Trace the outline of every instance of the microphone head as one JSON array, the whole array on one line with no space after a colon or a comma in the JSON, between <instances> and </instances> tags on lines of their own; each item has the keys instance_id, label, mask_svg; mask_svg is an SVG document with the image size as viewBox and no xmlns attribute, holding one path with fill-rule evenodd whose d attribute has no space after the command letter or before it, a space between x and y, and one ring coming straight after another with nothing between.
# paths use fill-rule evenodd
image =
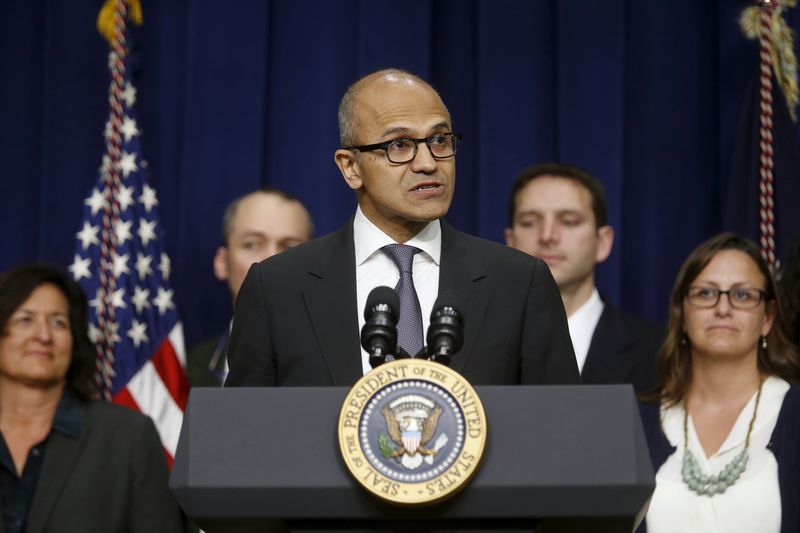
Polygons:
<instances>
[{"instance_id":1,"label":"microphone head","mask_svg":"<svg viewBox=\"0 0 800 533\"><path fill-rule=\"evenodd\" d=\"M397 321L399 306L399 298L397 293L393 288L386 286L377 286L369 293L364 310L364 318L369 321L370 316L376 311L386 312L390 314L394 322ZM377 309L378 305L382 308Z\"/></svg>"},{"instance_id":2,"label":"microphone head","mask_svg":"<svg viewBox=\"0 0 800 533\"><path fill-rule=\"evenodd\" d=\"M432 322L444 314L454 316L461 320L461 309L463 309L463 298L461 294L453 290L447 290L440 293L437 298L432 309L431 320Z\"/></svg>"},{"instance_id":3,"label":"microphone head","mask_svg":"<svg viewBox=\"0 0 800 533\"><path fill-rule=\"evenodd\" d=\"M428 351L435 357L439 357L443 362L449 360L449 355L456 353L463 346L463 319L460 311L463 307L463 297L454 291L447 290L439 294L433 308L430 324L427 334Z\"/></svg>"},{"instance_id":4,"label":"microphone head","mask_svg":"<svg viewBox=\"0 0 800 533\"><path fill-rule=\"evenodd\" d=\"M396 327L399 307L399 298L394 289L386 286L380 286L373 289L368 296L364 311L365 322L361 332L361 345L370 355L370 364L374 368L386 361L386 355L395 354L397 347L397 331Z\"/></svg>"}]
</instances>

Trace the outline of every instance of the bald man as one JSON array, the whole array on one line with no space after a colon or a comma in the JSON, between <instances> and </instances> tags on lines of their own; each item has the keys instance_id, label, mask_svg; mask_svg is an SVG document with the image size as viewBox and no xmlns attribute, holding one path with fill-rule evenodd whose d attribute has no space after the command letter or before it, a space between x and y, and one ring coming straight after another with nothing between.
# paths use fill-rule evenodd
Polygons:
<instances>
[{"instance_id":1,"label":"bald man","mask_svg":"<svg viewBox=\"0 0 800 533\"><path fill-rule=\"evenodd\" d=\"M219 246L213 260L213 268L216 279L227 283L234 304L240 288L251 265L289 249L310 239L313 233L313 222L307 209L297 198L281 190L270 188L264 188L238 198L229 204L224 213L222 231L223 245ZM228 372L227 353L229 334L227 329L223 334L193 347L188 351L187 360L188 375L191 386L221 386Z\"/></svg>"},{"instance_id":2,"label":"bald man","mask_svg":"<svg viewBox=\"0 0 800 533\"><path fill-rule=\"evenodd\" d=\"M455 187L455 155L462 137L454 131L450 114L436 91L426 81L406 71L390 69L370 73L349 87L339 106L340 147L333 156L347 186L355 192L359 204L354 217L338 230L251 267L237 299L230 346L230 371L226 386L349 386L369 370L368 355L361 349L359 337L367 295L378 285L396 286L401 278L400 265L412 258L402 282L414 292L401 291L400 322L404 321L403 297L412 298L422 325L413 329L406 352L414 354L424 340L419 329L426 331L434 302L442 291L454 291L463 303L464 345L453 357L451 366L474 384L577 383L579 378L560 295L544 262L502 245L460 233L442 219L450 207Z\"/></svg>"}]
</instances>

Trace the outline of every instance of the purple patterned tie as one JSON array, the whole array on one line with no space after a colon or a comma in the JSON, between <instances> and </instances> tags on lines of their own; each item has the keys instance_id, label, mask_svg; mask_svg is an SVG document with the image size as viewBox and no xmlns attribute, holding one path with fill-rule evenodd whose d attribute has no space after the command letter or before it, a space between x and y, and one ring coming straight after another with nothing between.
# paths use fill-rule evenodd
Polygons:
<instances>
[{"instance_id":1,"label":"purple patterned tie","mask_svg":"<svg viewBox=\"0 0 800 533\"><path fill-rule=\"evenodd\" d=\"M420 303L413 283L412 268L414 255L422 250L415 247L401 244L383 246L382 250L395 262L400 272L400 278L395 289L398 294L400 303L399 318L397 326L398 334L398 345L413 357L423 348L423 324Z\"/></svg>"}]
</instances>

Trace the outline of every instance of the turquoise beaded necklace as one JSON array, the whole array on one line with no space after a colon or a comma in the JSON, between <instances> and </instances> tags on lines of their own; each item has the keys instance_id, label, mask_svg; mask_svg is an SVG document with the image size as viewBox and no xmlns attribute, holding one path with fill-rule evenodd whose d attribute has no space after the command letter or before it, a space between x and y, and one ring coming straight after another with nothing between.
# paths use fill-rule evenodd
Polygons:
<instances>
[{"instance_id":1,"label":"turquoise beaded necklace","mask_svg":"<svg viewBox=\"0 0 800 533\"><path fill-rule=\"evenodd\" d=\"M763 380L759 383L753 414L748 427L744 448L716 475L705 475L701 471L696 458L688 448L688 405L684 400L684 453L682 463L682 478L690 490L700 495L712 496L723 493L737 481L746 468L748 462L750 437L754 424L760 400L763 384Z\"/></svg>"}]
</instances>

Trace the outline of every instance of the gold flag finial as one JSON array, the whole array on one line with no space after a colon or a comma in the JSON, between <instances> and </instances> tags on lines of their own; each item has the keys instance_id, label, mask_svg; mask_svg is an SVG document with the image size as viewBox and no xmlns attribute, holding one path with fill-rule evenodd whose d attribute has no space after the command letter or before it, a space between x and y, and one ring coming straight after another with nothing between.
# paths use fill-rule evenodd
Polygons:
<instances>
[{"instance_id":1,"label":"gold flag finial","mask_svg":"<svg viewBox=\"0 0 800 533\"><path fill-rule=\"evenodd\" d=\"M106 0L98 15L97 22L97 28L100 34L111 44L114 36L115 28L114 21L115 9L115 5L118 0ZM124 0L127 5L128 11L128 17L135 25L141 25L143 20L141 5L140 0Z\"/></svg>"}]
</instances>

